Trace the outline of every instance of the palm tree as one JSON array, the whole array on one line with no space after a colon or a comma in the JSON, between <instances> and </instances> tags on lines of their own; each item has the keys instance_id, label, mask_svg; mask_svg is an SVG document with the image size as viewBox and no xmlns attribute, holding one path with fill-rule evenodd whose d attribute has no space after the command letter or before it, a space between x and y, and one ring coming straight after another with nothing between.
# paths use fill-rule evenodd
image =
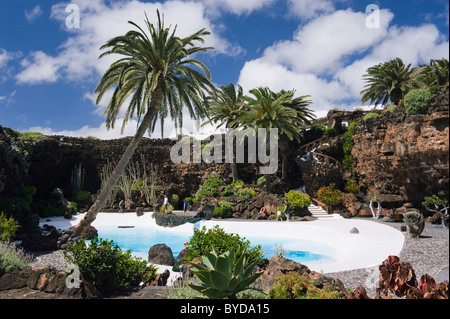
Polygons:
<instances>
[{"instance_id":1,"label":"palm tree","mask_svg":"<svg viewBox=\"0 0 450 319\"><path fill-rule=\"evenodd\" d=\"M285 94L289 94L289 101L283 105L292 109L296 112L296 116L292 119L295 123L299 130L293 134L292 133L292 138L289 138L287 134L281 134L279 140L279 145L282 157L282 180L286 181L288 172L287 169L288 164L288 160L292 153L290 149L290 141L296 140L294 141L300 142L302 134L300 129L306 125L304 124L311 124L311 120L316 117L313 111L307 107L313 102L308 99L310 95L301 96L294 99L295 90L287 91L283 90L277 93L273 93L275 98L282 96Z\"/></svg>"},{"instance_id":2,"label":"palm tree","mask_svg":"<svg viewBox=\"0 0 450 319\"><path fill-rule=\"evenodd\" d=\"M285 106L292 102L292 92L286 92L280 95L274 94L268 87L260 87L249 91L254 97L245 96L244 98L247 103L246 108L238 118L232 123L242 126L255 129L256 132L259 128L267 129L268 132L274 128L278 129L279 136L284 135L291 140L300 134L300 128L296 120L297 116L297 113L292 107ZM270 175L266 175L266 190L270 192Z\"/></svg>"},{"instance_id":3,"label":"palm tree","mask_svg":"<svg viewBox=\"0 0 450 319\"><path fill-rule=\"evenodd\" d=\"M210 118L203 125L219 122L218 128L223 125L227 128L237 128L238 125L234 122L240 115L243 109L244 103L242 86L231 83L227 85L221 86L217 92L208 98L209 102L208 117ZM233 156L233 161L231 164L233 179L233 181L237 181L239 178L235 154Z\"/></svg>"},{"instance_id":4,"label":"palm tree","mask_svg":"<svg viewBox=\"0 0 450 319\"><path fill-rule=\"evenodd\" d=\"M213 48L195 46L196 42L204 42L203 37L210 33L203 29L185 38L175 37L176 27L172 31L164 26L164 19L157 11L157 24L153 25L146 16L145 24L147 28L148 34L134 22L128 22L138 30L131 30L124 35L116 37L107 42L101 49L109 49L99 57L115 54L123 57L113 63L105 73L96 89L98 104L107 90L114 87L114 92L106 110L106 123L108 128L113 128L120 109L127 98L131 97L123 123L122 130L128 121L136 115L140 123L136 133L121 158L102 191L85 216L75 228L76 233L81 234L95 219L98 213L102 209L146 131L153 132L158 115L163 119L167 114L168 107L172 117L178 119L176 123L181 124L181 109L186 105L191 116L195 118L204 116L206 112L204 103L205 93L213 89L213 85L210 81L211 76L206 66L200 61L190 58L195 53L208 51Z\"/></svg>"},{"instance_id":5,"label":"palm tree","mask_svg":"<svg viewBox=\"0 0 450 319\"><path fill-rule=\"evenodd\" d=\"M449 60L443 58L436 60L431 60L429 65L423 65L418 68L418 74L416 80L419 87L423 88L427 88L432 86L449 87Z\"/></svg>"},{"instance_id":6,"label":"palm tree","mask_svg":"<svg viewBox=\"0 0 450 319\"><path fill-rule=\"evenodd\" d=\"M362 97L362 103L370 102L370 104L386 104L389 100L397 105L403 97L413 85L413 71L410 64L406 66L400 58L394 58L396 59L370 67L363 76L364 81L366 82L365 89L361 91Z\"/></svg>"}]
</instances>

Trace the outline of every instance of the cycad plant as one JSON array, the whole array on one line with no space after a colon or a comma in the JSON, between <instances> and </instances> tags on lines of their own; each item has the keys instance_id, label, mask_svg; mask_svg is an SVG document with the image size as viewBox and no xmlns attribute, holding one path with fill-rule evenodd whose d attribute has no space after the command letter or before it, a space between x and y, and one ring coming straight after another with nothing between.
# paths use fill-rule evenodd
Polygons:
<instances>
[{"instance_id":1,"label":"cycad plant","mask_svg":"<svg viewBox=\"0 0 450 319\"><path fill-rule=\"evenodd\" d=\"M363 104L368 102L371 104L381 104L385 105L389 100L393 103L397 105L402 98L410 89L414 84L413 69L411 69L411 64L405 65L399 57L392 60L373 66L368 69L366 74L363 75L363 79L366 84L364 90L361 92L362 96L361 100Z\"/></svg>"},{"instance_id":2,"label":"cycad plant","mask_svg":"<svg viewBox=\"0 0 450 319\"><path fill-rule=\"evenodd\" d=\"M176 125L182 125L182 109L186 106L192 118L202 118L206 114L204 101L206 96L214 87L210 80L210 72L202 62L192 58L195 53L208 51L213 48L196 46L197 42L204 43L204 37L210 33L203 29L185 38L181 38L175 35L177 28L165 27L163 18L157 11L157 24L152 24L147 17L145 21L146 31L133 22L128 22L138 30L130 30L125 35L116 37L107 42L101 49L107 49L99 58L113 54L121 57L112 64L105 73L96 89L98 104L109 89L114 89L113 94L106 110L106 123L108 128L113 128L117 117L122 106L129 98L129 102L123 123L122 130L128 121L136 117L140 123L137 131L100 194L85 216L75 228L76 232L80 234L94 221L99 211L105 204L111 192L116 185L146 131L153 132L158 117L164 119L169 113Z\"/></svg>"},{"instance_id":3,"label":"cycad plant","mask_svg":"<svg viewBox=\"0 0 450 319\"><path fill-rule=\"evenodd\" d=\"M259 272L252 274L257 262L247 265L244 252L240 257L234 266L234 257L236 250L235 246L231 250L219 255L214 250L210 253L206 253L202 258L204 266L193 264L191 270L201 281L201 286L192 284L188 285L193 289L200 292L207 297L211 299L236 299L239 292L249 289L249 286L257 280L263 273Z\"/></svg>"}]
</instances>

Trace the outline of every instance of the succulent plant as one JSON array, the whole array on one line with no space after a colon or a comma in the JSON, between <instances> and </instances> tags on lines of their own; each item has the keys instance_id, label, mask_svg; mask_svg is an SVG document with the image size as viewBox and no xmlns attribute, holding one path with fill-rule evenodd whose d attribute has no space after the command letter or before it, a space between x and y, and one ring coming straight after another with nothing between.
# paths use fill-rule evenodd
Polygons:
<instances>
[{"instance_id":1,"label":"succulent plant","mask_svg":"<svg viewBox=\"0 0 450 319\"><path fill-rule=\"evenodd\" d=\"M200 292L207 297L213 299L224 299L222 298L236 299L237 293L249 289L249 285L255 282L262 274L262 272L252 274L256 265L255 261L248 266L246 262L245 254L242 254L234 266L234 257L236 250L236 245L230 250L218 256L214 249L211 253L207 253L202 258L204 266L192 264L191 272L198 277L201 282L200 286L192 284L188 285L193 289Z\"/></svg>"}]
</instances>

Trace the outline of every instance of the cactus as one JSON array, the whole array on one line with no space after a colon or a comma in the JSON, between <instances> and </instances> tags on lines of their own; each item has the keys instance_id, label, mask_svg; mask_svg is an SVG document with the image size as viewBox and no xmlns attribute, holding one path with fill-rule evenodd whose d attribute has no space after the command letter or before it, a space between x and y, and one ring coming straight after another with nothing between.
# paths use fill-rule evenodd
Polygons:
<instances>
[{"instance_id":1,"label":"cactus","mask_svg":"<svg viewBox=\"0 0 450 319\"><path fill-rule=\"evenodd\" d=\"M215 250L201 257L205 266L192 264L192 271L200 280L202 284L201 286L190 284L189 286L193 289L200 292L207 297L211 299L224 299L222 298L236 299L237 293L249 289L249 285L255 282L262 274L262 272L251 274L257 263L253 263L247 266L246 261L245 254L242 254L235 264L233 264L236 246L230 250L218 256Z\"/></svg>"}]
</instances>

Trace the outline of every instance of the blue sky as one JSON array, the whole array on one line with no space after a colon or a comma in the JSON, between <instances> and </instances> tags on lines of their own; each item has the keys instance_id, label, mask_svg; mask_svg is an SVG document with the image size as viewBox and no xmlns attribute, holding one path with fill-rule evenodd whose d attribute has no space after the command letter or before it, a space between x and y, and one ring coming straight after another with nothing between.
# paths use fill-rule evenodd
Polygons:
<instances>
[{"instance_id":1,"label":"blue sky","mask_svg":"<svg viewBox=\"0 0 450 319\"><path fill-rule=\"evenodd\" d=\"M191 34L203 27L212 32L205 45L213 46L216 50L198 56L210 69L215 84L239 83L246 91L259 86L269 86L272 90L295 89L298 95L310 95L317 116L322 116L333 107L349 109L360 105L360 92L363 86L361 76L368 67L398 57L415 66L437 59L449 56L449 1L439 0L391 1L323 0L192 0L186 1L96 0L49 1L45 0L0 0L0 124L21 131L39 131L45 134L59 134L75 136L94 136L106 139L120 137L120 118L116 129L106 131L103 113L107 103L107 98L96 106L94 90L101 76L113 60L104 59L98 60L100 46L112 37L123 34L132 27L126 21L131 20L141 24L144 19L144 10L153 20L157 8L165 14L166 22L177 26L180 36ZM73 3L79 10L79 28L69 28L65 20L75 12L66 9ZM376 15L366 12L366 7L371 4L379 6L379 21L372 20L376 28L368 28L367 19ZM131 122L124 131L125 136L134 135L137 122ZM185 132L195 131L195 124L185 118ZM168 119L165 126L166 135L173 133L172 125ZM154 137L161 136L157 127Z\"/></svg>"}]
</instances>

